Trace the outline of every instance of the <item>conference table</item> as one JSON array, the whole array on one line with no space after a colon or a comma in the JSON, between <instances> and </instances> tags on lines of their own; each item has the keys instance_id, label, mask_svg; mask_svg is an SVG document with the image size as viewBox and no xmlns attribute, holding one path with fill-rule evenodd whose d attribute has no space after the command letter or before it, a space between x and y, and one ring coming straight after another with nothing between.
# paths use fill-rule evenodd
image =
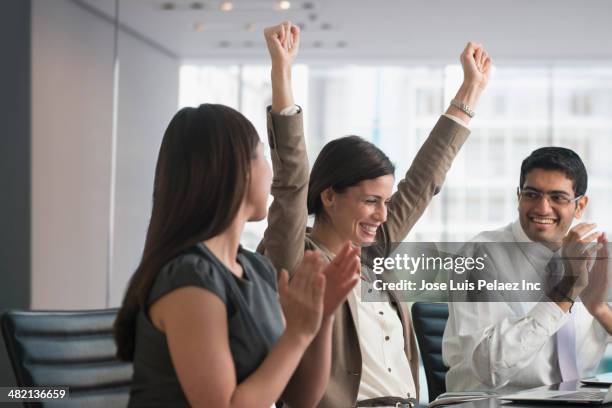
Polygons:
<instances>
[{"instance_id":1,"label":"conference table","mask_svg":"<svg viewBox=\"0 0 612 408\"><path fill-rule=\"evenodd\" d=\"M527 402L515 403L501 399L500 396L491 398L450 405L443 405L447 407L466 408L499 408L503 407L512 408L532 408L536 407L541 408L566 408L572 406L582 407L599 406L591 404L573 404L563 403L541 402ZM551 390L574 391L580 390L583 391L597 391L599 390L606 391L607 387L602 385L596 386L588 386L583 384L579 381L569 381L562 383L534 388L528 391L541 390ZM612 406L608 404L604 406ZM508 391L507 395L511 393Z\"/></svg>"}]
</instances>

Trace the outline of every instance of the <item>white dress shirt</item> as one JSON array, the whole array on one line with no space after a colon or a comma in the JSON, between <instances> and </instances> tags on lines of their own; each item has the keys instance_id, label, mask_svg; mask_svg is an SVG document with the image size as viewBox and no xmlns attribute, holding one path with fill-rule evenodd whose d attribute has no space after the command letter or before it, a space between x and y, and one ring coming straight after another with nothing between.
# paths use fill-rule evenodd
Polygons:
<instances>
[{"instance_id":1,"label":"white dress shirt","mask_svg":"<svg viewBox=\"0 0 612 408\"><path fill-rule=\"evenodd\" d=\"M361 295L362 285L368 286L364 289L371 289L372 283L361 280L348 296L349 305L359 336L359 342L362 359L362 372L357 401L384 396L407 397L416 398L416 390L409 362L404 351L404 342L403 327L397 311L389 301L377 302L370 302L362 301Z\"/></svg>"},{"instance_id":2,"label":"white dress shirt","mask_svg":"<svg viewBox=\"0 0 612 408\"><path fill-rule=\"evenodd\" d=\"M561 382L554 336L567 320L567 315L554 302L449 302L449 317L443 337L443 361L450 368L446 377L447 391L490 390L508 392ZM479 234L472 242L504 242L509 244L488 247L487 254L507 282L531 277L538 270L544 270L547 257L527 253L524 246L511 248L512 243L530 242L518 220L501 229ZM606 331L579 301L572 308L576 330L576 350L579 376L591 376L601 360L610 337ZM540 245L541 250L551 252Z\"/></svg>"}]
</instances>

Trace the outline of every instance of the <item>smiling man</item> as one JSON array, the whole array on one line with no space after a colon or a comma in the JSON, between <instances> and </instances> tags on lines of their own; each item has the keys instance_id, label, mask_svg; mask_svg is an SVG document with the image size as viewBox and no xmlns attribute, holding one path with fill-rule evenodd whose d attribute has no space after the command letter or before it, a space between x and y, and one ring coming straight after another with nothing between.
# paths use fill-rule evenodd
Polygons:
<instances>
[{"instance_id":1,"label":"smiling man","mask_svg":"<svg viewBox=\"0 0 612 408\"><path fill-rule=\"evenodd\" d=\"M474 238L473 242L496 242L505 244L480 245L491 261L492 269L507 282L517 281L527 276L539 274L548 284L547 295L541 302L528 302L518 296L511 301L479 302L449 302L449 317L443 339L443 360L449 368L446 381L448 391L482 390L511 391L577 379L592 374L598 365L612 332L612 312L606 301L607 295L608 249L605 234L596 231L596 224L581 223L571 228L572 222L581 218L588 203L586 169L580 157L572 150L554 147L536 149L522 162L518 192L518 220L499 230L484 232ZM565 276L561 281L552 282L555 274Z\"/></svg>"}]
</instances>

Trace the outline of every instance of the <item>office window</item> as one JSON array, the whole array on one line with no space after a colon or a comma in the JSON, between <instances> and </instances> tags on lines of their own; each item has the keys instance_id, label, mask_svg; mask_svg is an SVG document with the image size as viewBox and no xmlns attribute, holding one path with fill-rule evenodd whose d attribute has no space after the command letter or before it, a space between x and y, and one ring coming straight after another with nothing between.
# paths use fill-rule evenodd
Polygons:
<instances>
[{"instance_id":1,"label":"office window","mask_svg":"<svg viewBox=\"0 0 612 408\"><path fill-rule=\"evenodd\" d=\"M612 169L608 164L608 152L612 152L612 64L595 67L583 65L567 66L509 66L497 69L477 109L477 115L470 125L472 134L453 165L442 191L433 201L408 237L408 241L463 241L483 230L497 228L516 219L516 193L521 160L537 147L554 145L572 148L583 158L589 173L589 205L584 219L597 222L601 229L612 233L612 216L605 206L612 197ZM459 86L462 76L460 66L351 66L297 65L293 77L296 103L304 107L306 140L311 165L322 147L329 141L348 134L357 134L381 147L396 165L396 182L402 178L416 153ZM180 106L195 105L205 102L223 103L240 110L254 123L263 141L267 142L264 107L271 103L271 89L268 65L245 65L241 66L184 66L181 71ZM243 237L243 245L255 248L265 229L265 222L248 224Z\"/></svg>"}]
</instances>

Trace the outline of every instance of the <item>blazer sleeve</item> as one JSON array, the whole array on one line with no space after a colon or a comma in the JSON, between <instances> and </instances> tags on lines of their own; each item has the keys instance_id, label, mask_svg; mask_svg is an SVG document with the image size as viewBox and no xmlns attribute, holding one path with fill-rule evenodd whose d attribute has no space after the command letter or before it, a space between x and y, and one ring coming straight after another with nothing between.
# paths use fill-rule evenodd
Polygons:
<instances>
[{"instance_id":1,"label":"blazer sleeve","mask_svg":"<svg viewBox=\"0 0 612 408\"><path fill-rule=\"evenodd\" d=\"M304 243L307 221L307 196L309 177L309 166L304 137L303 124L303 115L301 111L293 115L287 116L272 113L268 106L267 115L267 129L274 175L271 190L273 200L268 213L268 225L257 251L268 257L277 270L284 268L291 274L303 257L304 251Z\"/></svg>"},{"instance_id":2,"label":"blazer sleeve","mask_svg":"<svg viewBox=\"0 0 612 408\"><path fill-rule=\"evenodd\" d=\"M469 129L447 117L442 115L414 159L404 178L398 185L398 190L392 195L388 208L387 220L379 232L378 242L382 243L387 254L393 250L389 244L403 241L429 204L433 196L440 191L446 175L455 157L470 133Z\"/></svg>"}]
</instances>

